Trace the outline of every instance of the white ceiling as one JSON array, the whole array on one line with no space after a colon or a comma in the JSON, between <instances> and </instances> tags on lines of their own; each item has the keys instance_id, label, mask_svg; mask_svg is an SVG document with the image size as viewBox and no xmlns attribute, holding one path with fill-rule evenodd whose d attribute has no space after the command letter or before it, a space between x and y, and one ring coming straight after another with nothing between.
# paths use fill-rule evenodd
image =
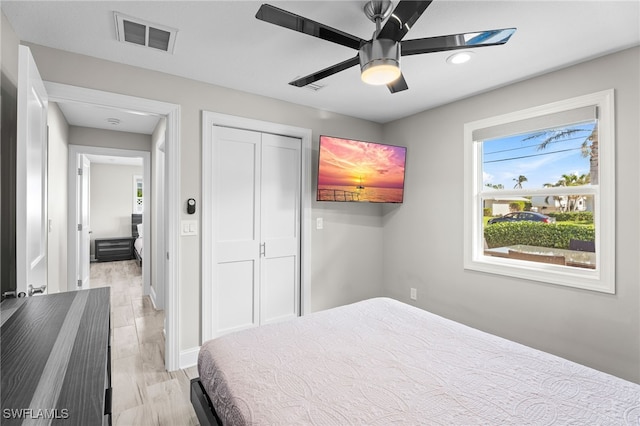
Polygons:
<instances>
[{"instance_id":1,"label":"white ceiling","mask_svg":"<svg viewBox=\"0 0 640 426\"><path fill-rule=\"evenodd\" d=\"M404 57L401 65L410 90L392 94L384 87L368 86L360 81L358 66L320 81L325 87L318 91L290 86L287 82L355 56L354 50L257 20L254 16L261 2L251 1L43 1L1 1L1 7L21 40L117 62L154 70L382 123L397 119L449 102L640 44L640 4L638 0L614 1L540 1L435 0L404 38L408 39L516 26L517 32L506 45L476 49L472 61L463 65L451 65L446 62L447 52ZM363 1L279 1L271 4L365 39L370 39L375 26L362 13ZM118 42L115 35L114 11L179 30L173 55L147 48Z\"/></svg>"}]
</instances>

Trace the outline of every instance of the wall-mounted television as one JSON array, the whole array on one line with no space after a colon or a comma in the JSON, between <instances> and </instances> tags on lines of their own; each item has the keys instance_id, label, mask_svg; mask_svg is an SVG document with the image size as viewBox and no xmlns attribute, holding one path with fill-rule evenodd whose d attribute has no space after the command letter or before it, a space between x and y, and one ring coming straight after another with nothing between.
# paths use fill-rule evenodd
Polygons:
<instances>
[{"instance_id":1,"label":"wall-mounted television","mask_svg":"<svg viewBox=\"0 0 640 426\"><path fill-rule=\"evenodd\" d=\"M406 147L397 146L322 135L320 136L318 177L317 184L317 201L353 202L402 203L404 194L404 186L406 155Z\"/></svg>"}]
</instances>

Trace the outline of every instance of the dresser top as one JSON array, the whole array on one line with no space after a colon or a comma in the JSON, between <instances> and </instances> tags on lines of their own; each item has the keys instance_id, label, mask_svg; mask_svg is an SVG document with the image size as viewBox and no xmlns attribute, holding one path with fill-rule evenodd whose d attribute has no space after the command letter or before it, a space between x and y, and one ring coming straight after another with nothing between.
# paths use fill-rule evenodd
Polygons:
<instances>
[{"instance_id":1,"label":"dresser top","mask_svg":"<svg viewBox=\"0 0 640 426\"><path fill-rule=\"evenodd\" d=\"M21 424L23 420L34 419L43 424L102 424L104 413L107 362L110 327L109 323L110 301L109 288L92 289L30 297L20 300L7 300L0 305L2 310L0 375L1 379L2 424Z\"/></svg>"}]
</instances>

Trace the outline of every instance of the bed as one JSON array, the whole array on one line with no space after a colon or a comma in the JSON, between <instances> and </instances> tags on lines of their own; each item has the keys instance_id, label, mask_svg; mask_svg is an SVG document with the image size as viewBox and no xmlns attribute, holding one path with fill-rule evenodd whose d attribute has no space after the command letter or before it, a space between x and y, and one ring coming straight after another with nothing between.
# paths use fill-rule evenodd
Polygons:
<instances>
[{"instance_id":1,"label":"bed","mask_svg":"<svg viewBox=\"0 0 640 426\"><path fill-rule=\"evenodd\" d=\"M140 267L142 267L143 253L143 231L142 214L131 214L132 237L135 237L134 243L133 250L136 261Z\"/></svg>"},{"instance_id":2,"label":"bed","mask_svg":"<svg viewBox=\"0 0 640 426\"><path fill-rule=\"evenodd\" d=\"M268 325L223 336L204 343L198 357L199 378L191 381L191 399L201 424L248 425L353 425L424 424L448 425L505 424L576 424L603 425L640 424L640 385L466 326L392 299L377 298L312 314L286 322Z\"/></svg>"}]
</instances>

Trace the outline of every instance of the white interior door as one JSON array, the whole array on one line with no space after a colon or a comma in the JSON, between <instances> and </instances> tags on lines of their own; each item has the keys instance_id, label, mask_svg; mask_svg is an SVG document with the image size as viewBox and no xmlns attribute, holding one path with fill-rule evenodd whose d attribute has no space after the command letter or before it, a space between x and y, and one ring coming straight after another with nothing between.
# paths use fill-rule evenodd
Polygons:
<instances>
[{"instance_id":1,"label":"white interior door","mask_svg":"<svg viewBox=\"0 0 640 426\"><path fill-rule=\"evenodd\" d=\"M18 109L17 114L17 189L16 200L17 204L16 233L17 292L30 293L29 286L46 292L47 278L47 116L48 96L32 55L28 47L19 45Z\"/></svg>"},{"instance_id":2,"label":"white interior door","mask_svg":"<svg viewBox=\"0 0 640 426\"><path fill-rule=\"evenodd\" d=\"M153 286L155 294L155 304L157 309L164 310L165 276L166 259L165 236L165 230L168 229L165 220L165 193L166 189L165 180L165 162L164 141L156 151L157 160L156 177L155 182L157 186L156 192L155 203L156 220L154 224L156 228L155 237L156 235L156 243L152 245L153 251L151 252L154 258L153 269Z\"/></svg>"},{"instance_id":3,"label":"white interior door","mask_svg":"<svg viewBox=\"0 0 640 426\"><path fill-rule=\"evenodd\" d=\"M90 161L86 155L80 154L78 157L78 174L77 178L78 190L78 197L77 201L78 207L78 215L79 221L77 229L78 245L78 263L77 261L78 269L77 273L78 281L78 287L89 288L90 268L90 236L91 232L90 227Z\"/></svg>"},{"instance_id":4,"label":"white interior door","mask_svg":"<svg viewBox=\"0 0 640 426\"><path fill-rule=\"evenodd\" d=\"M214 131L213 164L213 197L215 204L213 215L213 230L215 267L212 286L214 299L213 328L214 334L218 335L259 325L259 299L260 223L258 219L260 210L260 133L216 126Z\"/></svg>"},{"instance_id":5,"label":"white interior door","mask_svg":"<svg viewBox=\"0 0 640 426\"><path fill-rule=\"evenodd\" d=\"M260 287L260 323L265 324L294 317L299 315L300 287L300 227L301 143L300 139L268 134L262 134L261 212L260 216L263 246Z\"/></svg>"}]
</instances>

